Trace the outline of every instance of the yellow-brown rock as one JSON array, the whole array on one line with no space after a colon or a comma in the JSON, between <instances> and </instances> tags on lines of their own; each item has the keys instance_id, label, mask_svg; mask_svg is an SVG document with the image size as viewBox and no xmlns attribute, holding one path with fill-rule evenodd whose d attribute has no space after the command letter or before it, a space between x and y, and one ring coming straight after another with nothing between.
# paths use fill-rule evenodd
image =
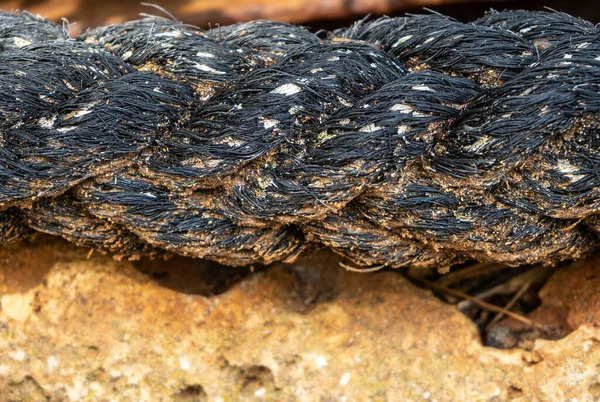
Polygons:
<instances>
[{"instance_id":1,"label":"yellow-brown rock","mask_svg":"<svg viewBox=\"0 0 600 402\"><path fill-rule=\"evenodd\" d=\"M164 262L114 262L110 257L94 254L88 258L88 251L56 240L43 239L35 244L21 243L0 249L0 401L126 401L231 401L250 400L281 401L502 401L506 400L589 401L600 399L600 332L596 319L600 306L590 304L585 309L596 309L592 319L577 320L578 329L559 341L536 341L532 351L491 349L483 347L474 324L456 310L392 272L362 274L344 271L332 256L319 254L290 265L279 265L263 272L250 274L221 293L206 296L210 287L202 287L216 271L205 262L181 259Z\"/></svg>"}]
</instances>

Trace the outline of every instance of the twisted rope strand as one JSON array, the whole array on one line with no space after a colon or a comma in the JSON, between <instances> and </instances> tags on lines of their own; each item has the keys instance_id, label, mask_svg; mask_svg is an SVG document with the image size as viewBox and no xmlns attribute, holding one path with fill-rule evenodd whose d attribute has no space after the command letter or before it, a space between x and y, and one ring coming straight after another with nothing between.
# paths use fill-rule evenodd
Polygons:
<instances>
[{"instance_id":1,"label":"twisted rope strand","mask_svg":"<svg viewBox=\"0 0 600 402\"><path fill-rule=\"evenodd\" d=\"M468 25L440 15L419 15L359 22L321 38L300 27L277 22L259 21L206 30L155 17L90 30L74 39L62 27L26 13L0 13L0 243L27 235L33 230L61 236L82 245L128 257L169 252L238 264L290 261L308 247L322 244L361 266L446 266L471 259L515 264L550 262L576 258L597 248L600 226L600 34L593 24L561 13L516 11L492 12Z\"/></svg>"}]
</instances>

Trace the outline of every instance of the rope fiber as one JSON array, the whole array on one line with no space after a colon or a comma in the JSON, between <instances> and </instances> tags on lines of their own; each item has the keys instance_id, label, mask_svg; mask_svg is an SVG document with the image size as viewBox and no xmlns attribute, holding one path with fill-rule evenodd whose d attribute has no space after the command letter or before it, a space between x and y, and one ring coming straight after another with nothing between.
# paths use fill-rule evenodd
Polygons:
<instances>
[{"instance_id":1,"label":"rope fiber","mask_svg":"<svg viewBox=\"0 0 600 402\"><path fill-rule=\"evenodd\" d=\"M599 247L600 211L600 32L592 23L557 12L493 11L468 25L438 14L360 21L346 29L316 35L298 26L264 20L205 30L157 16L91 30L73 39L66 28L24 12L0 14L0 244L38 231L58 235L76 243L130 258L171 253L212 259L230 265L290 261L308 248L325 246L360 266L417 266L442 268L468 260L491 261L513 265L566 260L589 253Z\"/></svg>"}]
</instances>

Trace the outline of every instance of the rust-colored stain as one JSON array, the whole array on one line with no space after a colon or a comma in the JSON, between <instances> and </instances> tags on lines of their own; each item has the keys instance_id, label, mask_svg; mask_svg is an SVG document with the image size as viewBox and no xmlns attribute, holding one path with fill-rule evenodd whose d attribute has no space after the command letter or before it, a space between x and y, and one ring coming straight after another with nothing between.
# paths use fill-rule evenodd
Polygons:
<instances>
[{"instance_id":1,"label":"rust-colored stain","mask_svg":"<svg viewBox=\"0 0 600 402\"><path fill-rule=\"evenodd\" d=\"M163 8L184 22L205 28L219 24L223 25L260 19L267 19L298 23L305 23L316 20L326 20L347 18L369 14L379 15L414 8L436 6L446 4L469 2L474 0L311 0L304 1L298 0L279 1L269 0L156 0L151 3ZM24 9L59 22L63 17L73 24L71 28L73 33L79 33L89 27L122 22L138 18L140 13L146 13L165 16L159 9L143 5L138 1L107 0L100 2L93 0L0 0L0 9L9 11L17 9Z\"/></svg>"}]
</instances>

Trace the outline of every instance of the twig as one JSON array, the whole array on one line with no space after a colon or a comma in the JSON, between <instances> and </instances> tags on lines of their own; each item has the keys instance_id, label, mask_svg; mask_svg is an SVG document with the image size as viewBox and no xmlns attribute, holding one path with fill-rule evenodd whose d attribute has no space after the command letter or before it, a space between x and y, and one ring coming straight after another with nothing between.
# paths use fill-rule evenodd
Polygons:
<instances>
[{"instance_id":1,"label":"twig","mask_svg":"<svg viewBox=\"0 0 600 402\"><path fill-rule=\"evenodd\" d=\"M452 272L440 278L437 283L447 286L456 282L472 278L482 274L482 272L486 274L490 273L497 270L505 269L507 268L504 264L488 263L478 263L467 267L458 271Z\"/></svg>"},{"instance_id":2,"label":"twig","mask_svg":"<svg viewBox=\"0 0 600 402\"><path fill-rule=\"evenodd\" d=\"M527 318L498 306L487 303L467 294L430 281L422 278L416 279L429 287L439 291L450 295L468 300L486 310L504 314L527 325L532 326L533 322Z\"/></svg>"},{"instance_id":3,"label":"twig","mask_svg":"<svg viewBox=\"0 0 600 402\"><path fill-rule=\"evenodd\" d=\"M340 261L339 265L349 271L363 273L373 272L381 269L387 266L385 264L377 266L361 268L356 268L344 263Z\"/></svg>"},{"instance_id":4,"label":"twig","mask_svg":"<svg viewBox=\"0 0 600 402\"><path fill-rule=\"evenodd\" d=\"M508 303L504 307L505 311L509 311L514 305L523 295L529 288L532 283L532 279L524 284ZM487 331L506 314L502 313L504 312L500 312L495 315L495 317L486 325L485 330Z\"/></svg>"},{"instance_id":5,"label":"twig","mask_svg":"<svg viewBox=\"0 0 600 402\"><path fill-rule=\"evenodd\" d=\"M518 291L522 287L524 283L530 282L534 283L544 276L549 274L551 272L547 267L541 266L536 266L526 271L521 274L517 275L502 283L492 288L491 288L472 296L480 300L485 300L499 294L511 294ZM462 301L457 305L461 310L470 307L470 301Z\"/></svg>"}]
</instances>

